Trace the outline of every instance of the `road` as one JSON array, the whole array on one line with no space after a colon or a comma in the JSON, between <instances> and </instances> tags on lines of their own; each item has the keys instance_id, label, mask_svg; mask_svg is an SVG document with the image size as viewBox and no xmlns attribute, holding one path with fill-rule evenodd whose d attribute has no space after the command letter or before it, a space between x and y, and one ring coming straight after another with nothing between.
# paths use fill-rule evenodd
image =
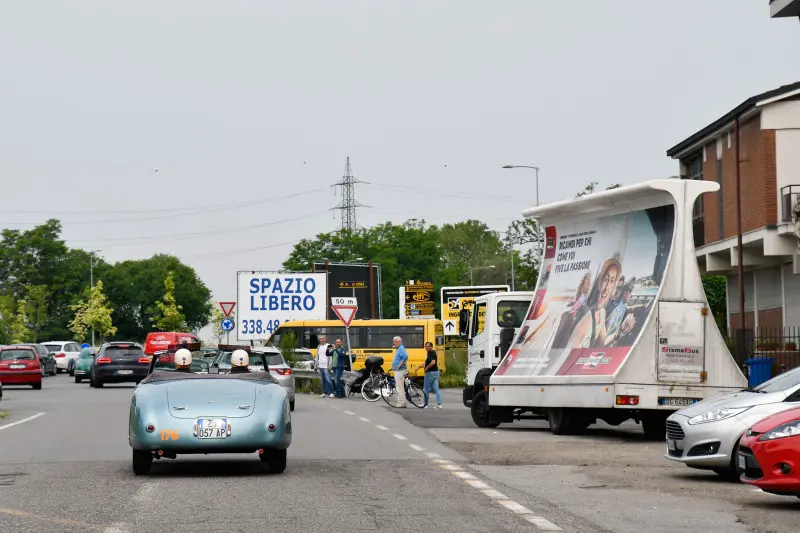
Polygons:
<instances>
[{"instance_id":1,"label":"road","mask_svg":"<svg viewBox=\"0 0 800 533\"><path fill-rule=\"evenodd\" d=\"M487 532L556 531L577 532L696 531L728 533L795 531L797 500L767 495L661 460L663 444L643 441L636 425L594 428L586 437L556 437L543 430L544 422L530 421L492 430L474 428L455 391L446 391L445 410L390 410L385 404L299 395L293 417L294 437L285 474L266 474L254 456L179 457L176 461L162 460L147 477L135 477L131 471L127 429L128 406L133 386L119 385L94 390L63 375L45 379L43 390L7 387L0 408L11 415L0 423L0 532L63 532L96 531L105 533L186 532L324 531L433 530L440 532Z\"/></svg>"}]
</instances>

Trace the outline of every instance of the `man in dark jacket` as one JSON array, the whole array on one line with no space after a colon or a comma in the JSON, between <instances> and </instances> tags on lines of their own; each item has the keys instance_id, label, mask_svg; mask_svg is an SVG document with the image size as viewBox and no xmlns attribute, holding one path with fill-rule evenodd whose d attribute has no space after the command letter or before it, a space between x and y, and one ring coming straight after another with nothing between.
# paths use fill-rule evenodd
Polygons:
<instances>
[{"instance_id":1,"label":"man in dark jacket","mask_svg":"<svg viewBox=\"0 0 800 533\"><path fill-rule=\"evenodd\" d=\"M332 353L334 373L334 380L335 396L341 398L345 398L344 386L342 380L342 376L347 364L348 355L346 350L342 345L342 340L337 338L335 345L336 346Z\"/></svg>"}]
</instances>

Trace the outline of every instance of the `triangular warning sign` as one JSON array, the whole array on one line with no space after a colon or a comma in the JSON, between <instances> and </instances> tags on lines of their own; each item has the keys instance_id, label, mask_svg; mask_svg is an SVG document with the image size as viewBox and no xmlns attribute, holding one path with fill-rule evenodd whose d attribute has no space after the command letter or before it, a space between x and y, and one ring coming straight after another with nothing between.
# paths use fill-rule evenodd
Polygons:
<instances>
[{"instance_id":1,"label":"triangular warning sign","mask_svg":"<svg viewBox=\"0 0 800 533\"><path fill-rule=\"evenodd\" d=\"M343 323L348 327L352 321L358 309L358 306L344 305L340 305L338 306L332 306L333 310Z\"/></svg>"},{"instance_id":2,"label":"triangular warning sign","mask_svg":"<svg viewBox=\"0 0 800 533\"><path fill-rule=\"evenodd\" d=\"M236 304L236 302L219 302L219 304L223 312L226 317L229 317L233 310Z\"/></svg>"}]
</instances>

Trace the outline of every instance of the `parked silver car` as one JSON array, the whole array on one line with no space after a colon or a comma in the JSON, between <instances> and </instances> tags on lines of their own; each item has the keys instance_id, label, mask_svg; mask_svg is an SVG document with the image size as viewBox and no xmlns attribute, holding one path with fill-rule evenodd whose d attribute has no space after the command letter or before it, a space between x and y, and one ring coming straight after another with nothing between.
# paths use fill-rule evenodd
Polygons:
<instances>
[{"instance_id":1,"label":"parked silver car","mask_svg":"<svg viewBox=\"0 0 800 533\"><path fill-rule=\"evenodd\" d=\"M267 361L270 373L286 390L289 397L290 405L290 409L294 412L295 402L295 380L290 367L283 357L280 351L275 347L255 347L250 349L252 354L263 354ZM224 373L230 371L232 351L221 350L213 364L213 366L219 367L220 372ZM261 363L261 357L251 357L248 367L251 371L263 371L264 369Z\"/></svg>"},{"instance_id":2,"label":"parked silver car","mask_svg":"<svg viewBox=\"0 0 800 533\"><path fill-rule=\"evenodd\" d=\"M718 474L739 480L739 470L735 459L740 437L749 427L768 416L800 405L800 367L773 378L754 388L705 400L677 411L668 418L666 424L666 458L685 463L688 467L712 470Z\"/></svg>"}]
</instances>

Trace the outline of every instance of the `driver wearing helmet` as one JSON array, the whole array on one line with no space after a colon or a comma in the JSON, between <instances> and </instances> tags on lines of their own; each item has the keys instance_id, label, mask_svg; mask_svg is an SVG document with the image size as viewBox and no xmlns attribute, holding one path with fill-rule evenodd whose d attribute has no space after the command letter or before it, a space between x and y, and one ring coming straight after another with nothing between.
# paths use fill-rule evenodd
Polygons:
<instances>
[{"instance_id":1,"label":"driver wearing helmet","mask_svg":"<svg viewBox=\"0 0 800 533\"><path fill-rule=\"evenodd\" d=\"M190 351L186 348L182 348L177 350L174 357L175 367L175 372L191 372L190 368L192 361L192 355Z\"/></svg>"},{"instance_id":2,"label":"driver wearing helmet","mask_svg":"<svg viewBox=\"0 0 800 533\"><path fill-rule=\"evenodd\" d=\"M232 353L231 360L231 374L240 373L248 373L250 372L248 368L249 362L249 357L246 351L241 349L237 349Z\"/></svg>"}]
</instances>

